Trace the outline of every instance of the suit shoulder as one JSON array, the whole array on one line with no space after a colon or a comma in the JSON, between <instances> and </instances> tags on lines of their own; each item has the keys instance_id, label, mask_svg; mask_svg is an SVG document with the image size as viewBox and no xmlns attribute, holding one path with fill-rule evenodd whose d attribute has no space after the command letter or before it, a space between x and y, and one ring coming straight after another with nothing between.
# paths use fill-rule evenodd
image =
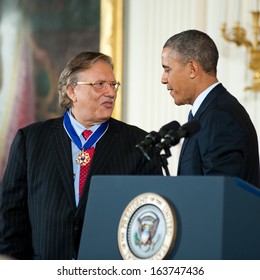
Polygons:
<instances>
[{"instance_id":1,"label":"suit shoulder","mask_svg":"<svg viewBox=\"0 0 260 280\"><path fill-rule=\"evenodd\" d=\"M54 126L54 127L58 125L58 126L62 124L63 122L63 117L58 117L60 118L55 118L44 121L41 121L30 124L20 129L23 130L21 131L28 132L38 130L46 129L46 128L50 129L49 128Z\"/></svg>"},{"instance_id":2,"label":"suit shoulder","mask_svg":"<svg viewBox=\"0 0 260 280\"><path fill-rule=\"evenodd\" d=\"M130 133L134 132L139 134L146 135L147 133L146 131L141 128L137 126L126 123L122 121L117 120L113 118L111 118L109 122L111 129L115 129L120 130L127 132L128 131Z\"/></svg>"}]
</instances>

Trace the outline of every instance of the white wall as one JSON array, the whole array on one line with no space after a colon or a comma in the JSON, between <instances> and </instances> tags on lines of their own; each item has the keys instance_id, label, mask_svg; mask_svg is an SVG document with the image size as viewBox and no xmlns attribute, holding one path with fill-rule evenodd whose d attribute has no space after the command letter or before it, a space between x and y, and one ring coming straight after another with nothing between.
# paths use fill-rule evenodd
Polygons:
<instances>
[{"instance_id":1,"label":"white wall","mask_svg":"<svg viewBox=\"0 0 260 280\"><path fill-rule=\"evenodd\" d=\"M251 16L250 11L252 7L250 0L135 0L125 0L124 15L124 59L123 82L123 120L129 123L137 125L148 131L157 130L163 125L173 120L178 120L181 124L185 123L190 106L176 106L172 98L160 81L162 72L161 61L161 51L164 43L172 35L187 29L199 29L209 34L218 46L220 56L218 70L218 79L247 109L259 134L260 130L259 114L257 109L259 105L260 92L256 94L243 90L250 83L251 73L247 68L248 59L246 47L238 47L234 44L226 42L221 36L220 27L223 21L227 21L230 27L239 16L241 23L247 30L251 31ZM175 175L180 146L171 148L172 156L169 160L171 175ZM239 11L236 5L240 2L242 6ZM247 36L251 40L251 33Z\"/></svg>"}]
</instances>

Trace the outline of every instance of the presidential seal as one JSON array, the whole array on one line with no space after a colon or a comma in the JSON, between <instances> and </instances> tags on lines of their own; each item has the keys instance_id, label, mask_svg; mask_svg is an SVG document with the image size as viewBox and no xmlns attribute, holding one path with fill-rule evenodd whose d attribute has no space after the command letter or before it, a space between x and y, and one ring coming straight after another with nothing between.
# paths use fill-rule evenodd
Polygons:
<instances>
[{"instance_id":1,"label":"presidential seal","mask_svg":"<svg viewBox=\"0 0 260 280\"><path fill-rule=\"evenodd\" d=\"M165 258L171 250L174 244L176 237L176 216L173 207L160 195L153 193L144 193L133 199L126 207L121 217L118 229L118 244L121 255L124 259L149 259L160 260Z\"/></svg>"}]
</instances>

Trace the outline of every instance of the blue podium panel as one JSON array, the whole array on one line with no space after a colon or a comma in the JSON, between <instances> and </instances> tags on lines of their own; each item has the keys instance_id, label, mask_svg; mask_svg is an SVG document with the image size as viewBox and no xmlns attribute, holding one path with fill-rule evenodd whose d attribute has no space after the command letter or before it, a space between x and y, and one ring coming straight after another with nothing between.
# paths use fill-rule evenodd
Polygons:
<instances>
[{"instance_id":1,"label":"blue podium panel","mask_svg":"<svg viewBox=\"0 0 260 280\"><path fill-rule=\"evenodd\" d=\"M118 260L122 259L118 246L117 235L120 219L129 202L142 193L151 192L163 196L173 207L176 215L177 225L177 234L175 243L167 259L191 260L202 259L216 260L225 259L260 259L260 191L254 187L237 178L217 176L180 176L176 177L152 176L94 176L92 179L82 232L79 254L78 259L97 259Z\"/></svg>"}]
</instances>

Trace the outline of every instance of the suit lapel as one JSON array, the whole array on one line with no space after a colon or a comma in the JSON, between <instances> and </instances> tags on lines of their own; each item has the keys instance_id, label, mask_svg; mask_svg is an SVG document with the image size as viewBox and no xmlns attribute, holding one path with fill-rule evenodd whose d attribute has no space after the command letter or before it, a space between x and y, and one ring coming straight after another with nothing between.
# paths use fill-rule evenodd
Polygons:
<instances>
[{"instance_id":1,"label":"suit lapel","mask_svg":"<svg viewBox=\"0 0 260 280\"><path fill-rule=\"evenodd\" d=\"M94 172L99 172L103 170L105 171L106 170L105 166L109 165L110 160L112 157L116 148L117 139L118 137L118 130L111 123L107 131L97 144L92 164L90 168L90 175Z\"/></svg>"},{"instance_id":2,"label":"suit lapel","mask_svg":"<svg viewBox=\"0 0 260 280\"><path fill-rule=\"evenodd\" d=\"M98 142L95 149L93 160L90 167L88 174L87 181L86 179L84 190L78 206L77 211L79 211L83 205L85 205L86 201L87 201L90 184L91 177L96 174L106 174L107 167L111 164L110 160L112 157L115 151L117 146L116 147L117 140L119 136L118 131L118 129L113 119L110 119L109 127L105 134L103 136Z\"/></svg>"},{"instance_id":3,"label":"suit lapel","mask_svg":"<svg viewBox=\"0 0 260 280\"><path fill-rule=\"evenodd\" d=\"M52 144L54 159L56 161L56 165L59 172L59 175L65 191L68 197L70 203L74 210L76 209L75 200L74 188L73 177L73 167L71 157L72 152L71 151L71 141L66 132L63 126L63 118L59 118L53 126L52 133Z\"/></svg>"},{"instance_id":4,"label":"suit lapel","mask_svg":"<svg viewBox=\"0 0 260 280\"><path fill-rule=\"evenodd\" d=\"M214 100L219 92L227 91L226 90L221 83L217 85L217 86L212 89L203 101L199 108L194 117L194 120L200 120L201 116L208 107ZM181 151L179 158L179 162L180 163L182 159L183 154L188 143L189 139L190 138L185 138L185 139L182 146ZM178 165L178 169L177 173L179 174L179 172L180 164Z\"/></svg>"}]
</instances>

